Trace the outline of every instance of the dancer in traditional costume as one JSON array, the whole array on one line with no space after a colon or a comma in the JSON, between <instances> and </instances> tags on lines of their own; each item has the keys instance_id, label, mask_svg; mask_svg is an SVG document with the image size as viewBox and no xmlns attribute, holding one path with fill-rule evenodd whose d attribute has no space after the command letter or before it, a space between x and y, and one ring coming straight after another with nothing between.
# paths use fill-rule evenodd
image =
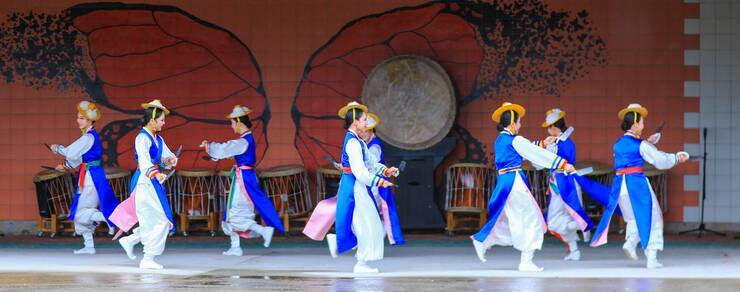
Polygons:
<instances>
[{"instance_id":1,"label":"dancer in traditional costume","mask_svg":"<svg viewBox=\"0 0 740 292\"><path fill-rule=\"evenodd\" d=\"M228 256L242 256L243 252L240 246L240 237L246 238L260 236L264 239L264 247L269 247L275 230L285 232L283 224L269 197L265 195L260 187L255 173L256 153L257 146L251 131L252 125L249 115L252 110L238 104L227 117L231 122L231 127L240 137L223 143L210 142L205 139L200 145L213 160L228 159L233 158L237 161L231 173L231 187L222 220L222 228L225 234L230 236L231 245L230 249L222 253ZM260 216L269 226L265 227L258 224L255 220L255 211L259 212Z\"/></svg>"},{"instance_id":2,"label":"dancer in traditional costume","mask_svg":"<svg viewBox=\"0 0 740 292\"><path fill-rule=\"evenodd\" d=\"M114 224L107 220L119 202L106 179L102 163L103 148L93 124L102 116L95 103L87 101L80 101L77 106L77 123L83 135L67 147L55 144L50 147L52 151L65 157L65 162L55 168L61 171L72 170L79 167L76 193L70 209L69 220L73 221L76 234L82 235L84 242L84 247L74 251L74 254L95 254L93 235L99 222L106 222L111 236L115 229Z\"/></svg>"},{"instance_id":3,"label":"dancer in traditional costume","mask_svg":"<svg viewBox=\"0 0 740 292\"><path fill-rule=\"evenodd\" d=\"M605 206L608 202L609 188L577 174L569 174L559 170L549 172L548 181L548 191L549 195L547 212L545 216L550 233L565 243L568 254L563 260L580 261L581 254L577 244L579 230L583 233L584 241L589 242L589 232L595 225L586 212L583 203L583 190L598 202ZM565 121L566 112L555 107L547 112L545 120L541 126L547 129L549 137L541 141L535 141L534 143L563 158L572 164L576 164L576 146L569 137L573 130L568 130Z\"/></svg>"},{"instance_id":4,"label":"dancer in traditional costume","mask_svg":"<svg viewBox=\"0 0 740 292\"><path fill-rule=\"evenodd\" d=\"M659 139L657 133L646 140L641 139L645 119L648 115L648 110L638 104L631 104L626 108L622 109L617 115L622 122L621 129L626 133L617 140L613 147L615 162L614 168L616 172L612 185L608 204L591 242L591 246L599 246L607 243L607 236L612 215L618 206L626 223L626 241L623 245L623 249L628 258L637 261L636 245L640 243L647 259L646 268L659 268L663 266L657 259L657 252L663 250L664 245L662 212L656 197L644 172L643 166L645 161L660 169L669 169L679 163L683 163L689 159L689 154L683 151L676 153L666 153L659 150L654 145Z\"/></svg>"},{"instance_id":5,"label":"dancer in traditional costume","mask_svg":"<svg viewBox=\"0 0 740 292\"><path fill-rule=\"evenodd\" d=\"M541 210L531 193L525 175L522 171L522 163L525 158L534 163L551 169L574 172L574 167L561 157L538 146L517 134L521 126L521 120L525 113L525 109L519 105L506 102L492 114L493 121L497 122L500 133L494 143L494 150L495 166L498 172L498 178L489 202L489 221L480 231L471 237L477 256L482 262L486 262L485 253L492 245L512 246L516 249L521 251L521 257L518 269L522 271L543 271L532 261L535 250L541 250L544 234L547 229Z\"/></svg>"},{"instance_id":6,"label":"dancer in traditional costume","mask_svg":"<svg viewBox=\"0 0 740 292\"><path fill-rule=\"evenodd\" d=\"M120 227L125 226L131 227L138 221L139 226L133 230L133 234L119 239L119 243L123 248L130 259L137 259L133 252L133 247L140 242L143 244L144 257L140 262L139 267L143 269L160 269L164 267L154 261L155 257L163 253L169 232L174 228L174 223L171 209L165 192L164 183L167 176L159 170L163 168L170 168L175 166L178 160L165 143L164 139L159 134L165 124L165 116L171 112L158 100L157 99L141 105L144 109L143 127L135 139L135 157L138 163L138 167L132 177L132 192L129 199L120 204L111 220ZM128 221L119 219L119 214L126 214Z\"/></svg>"},{"instance_id":7,"label":"dancer in traditional costume","mask_svg":"<svg viewBox=\"0 0 740 292\"><path fill-rule=\"evenodd\" d=\"M371 191L381 214L383 223L389 243L393 245L403 245L405 241L402 234L400 223L391 188L370 187ZM379 166L385 166L385 162L383 150L383 145L381 141L375 134L375 127L380 124L380 120L378 116L372 113L367 113L367 126L365 131L362 131L361 137L366 143L368 147L368 152L366 164L369 169ZM389 179L387 176L383 178Z\"/></svg>"},{"instance_id":8,"label":"dancer in traditional costume","mask_svg":"<svg viewBox=\"0 0 740 292\"><path fill-rule=\"evenodd\" d=\"M351 102L338 111L339 117L343 119L347 130L342 149L341 163L342 167L342 174L337 196L324 200L317 205L303 232L309 237L316 240L322 240L326 236L332 258L339 254L357 247L356 256L357 262L354 268L354 273L377 273L379 269L368 267L367 262L383 259L385 233L375 201L368 187L388 187L393 185L385 178L398 173L397 169L393 167L387 168L379 164L370 171L366 165L367 157L369 151L365 142L356 133L365 129L367 124L367 107L355 102ZM334 222L336 217L336 235L326 233Z\"/></svg>"}]
</instances>

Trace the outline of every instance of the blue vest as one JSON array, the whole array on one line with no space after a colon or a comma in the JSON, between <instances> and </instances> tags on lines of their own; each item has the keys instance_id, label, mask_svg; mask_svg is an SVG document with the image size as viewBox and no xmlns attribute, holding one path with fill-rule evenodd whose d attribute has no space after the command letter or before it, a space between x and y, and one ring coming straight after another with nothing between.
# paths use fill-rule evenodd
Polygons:
<instances>
[{"instance_id":1,"label":"blue vest","mask_svg":"<svg viewBox=\"0 0 740 292\"><path fill-rule=\"evenodd\" d=\"M617 170L630 167L643 167L644 161L640 153L640 147L642 140L630 135L624 135L616 141L613 147L615 163L614 168Z\"/></svg>"},{"instance_id":2,"label":"blue vest","mask_svg":"<svg viewBox=\"0 0 740 292\"><path fill-rule=\"evenodd\" d=\"M494 142L494 152L495 160L494 165L498 170L507 168L512 167L517 167L521 166L523 161L523 157L515 150L512 144L513 140L516 136L506 131L502 131L498 136Z\"/></svg>"},{"instance_id":3,"label":"blue vest","mask_svg":"<svg viewBox=\"0 0 740 292\"><path fill-rule=\"evenodd\" d=\"M102 159L103 149L97 133L93 128L86 133L93 135L94 139L94 143L88 151L82 155L83 162L88 163L93 161L97 161Z\"/></svg>"},{"instance_id":4,"label":"blue vest","mask_svg":"<svg viewBox=\"0 0 740 292\"><path fill-rule=\"evenodd\" d=\"M568 163L572 164L576 164L576 147L573 141L569 138L565 139L567 140L562 141L558 141L557 146L558 146L557 155L565 159Z\"/></svg>"},{"instance_id":5,"label":"blue vest","mask_svg":"<svg viewBox=\"0 0 740 292\"><path fill-rule=\"evenodd\" d=\"M363 143L362 141L357 135L350 131L347 131L344 142L343 141L342 151L341 162L342 166L346 168L350 168L349 157L346 151L346 147L348 142L353 139L356 139L358 142ZM361 147L362 150L363 162L365 158L365 151L364 147Z\"/></svg>"},{"instance_id":6,"label":"blue vest","mask_svg":"<svg viewBox=\"0 0 740 292\"><path fill-rule=\"evenodd\" d=\"M163 141L160 135L156 136L157 142L155 143L154 139L150 133L143 129L139 133L141 136L142 134L149 138L151 142L151 145L149 149L149 155L151 159L151 163L154 165L159 165L161 162L162 149ZM138 155L135 151L135 160L138 161Z\"/></svg>"},{"instance_id":7,"label":"blue vest","mask_svg":"<svg viewBox=\"0 0 740 292\"><path fill-rule=\"evenodd\" d=\"M251 132L243 137L248 143L248 147L245 152L234 157L238 166L249 166L253 167L256 162L256 147L254 139Z\"/></svg>"}]
</instances>

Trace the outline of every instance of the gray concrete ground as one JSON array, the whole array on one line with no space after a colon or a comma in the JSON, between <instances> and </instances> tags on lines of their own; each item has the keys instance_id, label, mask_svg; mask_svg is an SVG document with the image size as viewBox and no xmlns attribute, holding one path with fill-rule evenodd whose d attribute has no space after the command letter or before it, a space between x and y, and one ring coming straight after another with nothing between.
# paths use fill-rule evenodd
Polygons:
<instances>
[{"instance_id":1,"label":"gray concrete ground","mask_svg":"<svg viewBox=\"0 0 740 292\"><path fill-rule=\"evenodd\" d=\"M691 237L667 238L666 250L659 256L666 268L651 270L644 269L644 260L629 261L621 250L621 239L613 238L608 246L600 248L582 247L582 260L578 262L563 262L564 248L560 242L548 238L542 251L536 254L535 262L546 269L542 273L524 273L516 271L519 253L510 247L495 247L488 253L488 263L479 263L469 241L462 236L451 239L440 236L410 236L407 246L387 246L384 260L370 264L379 268L382 272L373 276L351 274L354 260L351 252L332 260L324 243L309 241L296 236L289 239L276 238L272 248L264 249L255 239L243 244L245 255L241 257L227 257L220 254L228 246L226 237L174 238L168 242L167 251L157 260L166 267L161 271L138 270L138 262L129 260L117 244L102 236L97 241L98 251L97 255L73 255L71 250L81 245L79 238L38 239L34 238L0 238L0 289L96 289L111 290L126 289L137 290L145 288L199 290L297 290L306 291L389 290L412 291L449 290L455 291L482 290L515 291L546 290L590 291L597 289L607 291L654 291L679 289L683 291L737 291L740 283L740 242L724 239L695 240ZM141 256L141 246L135 250Z\"/></svg>"}]
</instances>

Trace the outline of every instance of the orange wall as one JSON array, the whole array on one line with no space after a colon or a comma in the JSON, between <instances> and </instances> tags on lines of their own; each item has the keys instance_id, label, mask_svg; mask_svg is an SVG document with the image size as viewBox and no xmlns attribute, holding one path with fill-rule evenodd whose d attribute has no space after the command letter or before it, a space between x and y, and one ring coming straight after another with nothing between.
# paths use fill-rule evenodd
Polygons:
<instances>
[{"instance_id":1,"label":"orange wall","mask_svg":"<svg viewBox=\"0 0 740 292\"><path fill-rule=\"evenodd\" d=\"M568 111L568 122L577 129L573 137L579 148L579 160L611 163L611 144L620 134L616 112L630 102L639 102L651 110L648 129L653 129L659 120L667 123L661 148L667 151L680 151L685 143L699 143L698 130L683 130L683 113L699 111L699 99L683 97L683 80L698 80L698 70L683 67L683 49L698 49L698 39L683 36L683 18L698 15L698 5L683 4L679 1L573 1L548 1L549 9L574 13L586 9L593 26L606 45L606 64L590 66L588 74L562 86L558 96L523 91L514 93L513 99L529 109L522 134L531 138L542 137L545 133L539 126L547 109L556 106ZM264 96L255 93L213 105L191 108L188 113L218 120L237 102L249 105L268 102L272 114L267 133L270 145L260 168L302 162L294 144L295 126L291 117L291 108L297 87L310 56L350 21L371 14L381 13L397 7L417 5L425 1L356 1L151 1L147 3L176 6L198 18L216 25L231 33L249 48L261 71ZM19 83L0 83L0 119L0 189L0 220L33 220L38 215L32 180L40 165L52 165L60 161L42 148L41 143L68 143L80 135L74 124L74 104L87 96L84 90L73 87L66 91L49 88L34 89ZM490 122L490 113L503 100L502 96L491 95L490 98L478 100L460 110L458 119L486 148L489 159L492 154L489 144L495 135L495 125ZM231 137L226 126L195 122L163 133L172 149L182 143L187 150L194 150L202 139L225 139ZM668 221L683 221L683 206L696 206L697 193L683 192L683 174L698 173L698 164L690 163L671 170ZM33 12L55 13L81 2L75 1L11 1L0 2L2 19L11 12ZM138 117L103 108L103 118L98 124L98 130L111 121ZM131 109L148 98L129 91L121 95L122 104ZM338 122L330 121L315 127L337 140L341 140L341 133L337 135ZM185 94L179 99L162 95L165 105L196 102L199 97ZM348 91L358 97L362 86L361 80L346 80ZM121 154L121 165L133 169L132 153ZM188 152L182 161L188 166L194 162L196 152ZM123 148L130 148L131 137L120 140ZM141 71L159 69L151 63ZM455 82L462 82L463 77L452 73ZM463 154L459 148L452 160L459 159ZM190 80L177 85L183 87L198 80ZM173 118L169 121L173 126L178 120ZM143 88L140 95L149 93ZM198 165L209 166L197 160Z\"/></svg>"}]
</instances>

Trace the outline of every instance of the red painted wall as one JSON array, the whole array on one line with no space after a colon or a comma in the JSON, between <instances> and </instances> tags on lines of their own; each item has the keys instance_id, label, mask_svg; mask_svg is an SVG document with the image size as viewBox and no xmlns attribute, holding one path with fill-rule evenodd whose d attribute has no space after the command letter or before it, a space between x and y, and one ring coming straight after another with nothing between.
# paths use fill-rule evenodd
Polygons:
<instances>
[{"instance_id":1,"label":"red painted wall","mask_svg":"<svg viewBox=\"0 0 740 292\"><path fill-rule=\"evenodd\" d=\"M237 102L255 108L257 117L269 111L271 117L258 123L264 159L258 167L302 163L310 166L323 163L307 157L306 143L296 142L293 103L301 114L331 114L346 98L331 94L337 90L349 96L360 97L363 77L345 64L352 63L365 73L380 61L395 54L408 53L424 55L440 62L455 83L459 99L469 95L478 69L485 65L479 54L488 48L473 38L434 43L434 53L407 33L393 40L393 50L355 50L364 44L431 15L432 26L419 34L442 41L447 36L475 35L475 29L458 18L440 12L443 5L418 1L216 1L200 2L156 1L157 9L147 6L101 11L89 8L81 15L80 5L72 22L82 37L86 53L75 58L82 68L107 84L74 82L67 87L35 85L18 78L0 84L0 158L0 220L34 220L38 213L31 179L41 165L52 165L61 161L47 152L40 143L68 143L79 136L74 120L74 105L81 99L108 97L109 105L102 107L103 118L96 127L100 130L113 121L138 118L138 104L157 96L182 115L168 118L168 128L163 134L172 149L181 143L186 150L196 150L201 139L230 139L229 127L218 123ZM545 12L567 13L571 18L586 10L589 34L604 41L602 55L570 60L582 64L566 74L541 78L529 77L504 93L489 92L459 109L458 121L483 147L490 162L495 126L490 120L490 114L504 99L520 103L528 109L522 134L533 139L545 136L540 126L546 110L556 106L568 112L568 123L576 128L573 138L579 148L579 160L611 163L611 144L620 134L616 112L629 103L638 102L651 109L647 128L651 131L660 120L666 122L661 148L667 151L680 151L685 143L699 143L698 130L683 130L683 113L699 111L699 99L683 97L683 81L698 79L698 69L683 66L683 49L698 49L699 38L683 36L683 18L698 16L698 5L671 1L572 1L545 1ZM683 174L698 174L698 164L689 163L671 170L669 180L669 210L666 221L683 221L683 206L697 206L697 193L683 191ZM63 11L80 3L75 1L3 1L0 5L0 19L7 28L12 13L63 15ZM323 141L337 145L343 137L339 121L301 121L302 127L310 128ZM133 169L131 147L134 131L117 139L119 164ZM322 77L331 87L296 90L312 76ZM333 57L347 51L348 62L321 67L320 59ZM183 166L214 166L195 159L196 151L188 151L183 158ZM554 89L553 93L535 89L527 80L542 80ZM462 142L447 164L468 156ZM165 45L170 49L149 52ZM546 62L539 70L551 69ZM266 132L260 128L267 121Z\"/></svg>"}]
</instances>

